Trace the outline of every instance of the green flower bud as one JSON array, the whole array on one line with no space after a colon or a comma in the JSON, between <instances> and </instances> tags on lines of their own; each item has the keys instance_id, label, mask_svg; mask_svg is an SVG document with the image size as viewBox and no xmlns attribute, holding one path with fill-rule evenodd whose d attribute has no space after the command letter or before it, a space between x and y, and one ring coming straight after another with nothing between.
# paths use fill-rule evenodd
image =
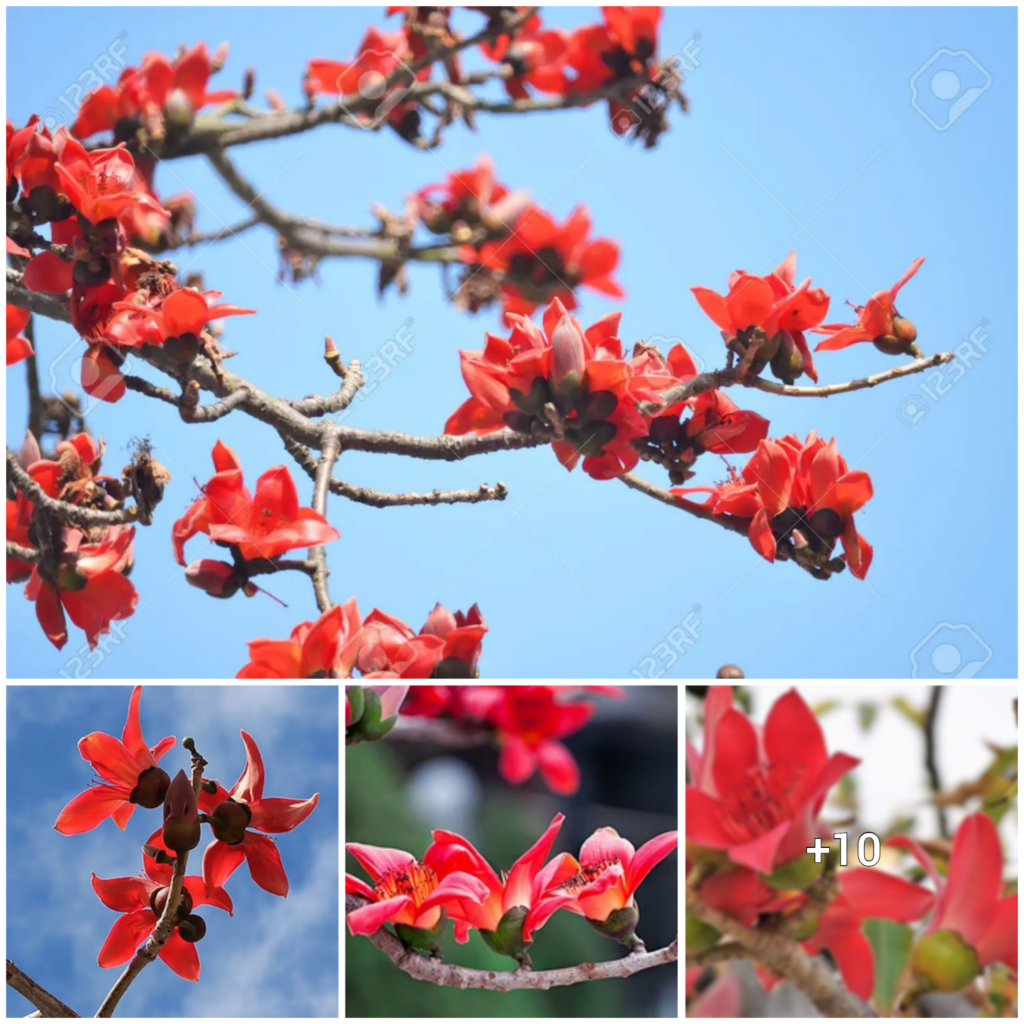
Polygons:
<instances>
[{"instance_id":1,"label":"green flower bud","mask_svg":"<svg viewBox=\"0 0 1024 1024\"><path fill-rule=\"evenodd\" d=\"M643 944L634 933L639 920L639 911L635 903L631 905L615 910L603 921L599 921L587 918L588 922L595 930L608 937L612 938L631 949L638 945L642 948Z\"/></svg>"},{"instance_id":2,"label":"green flower bud","mask_svg":"<svg viewBox=\"0 0 1024 1024\"><path fill-rule=\"evenodd\" d=\"M350 712L349 719L349 727L357 723L363 715L365 705L364 696L364 692L361 687L354 685L346 689L346 696L348 700Z\"/></svg>"},{"instance_id":3,"label":"green flower bud","mask_svg":"<svg viewBox=\"0 0 1024 1024\"><path fill-rule=\"evenodd\" d=\"M937 991L946 993L960 991L981 972L976 951L970 946L954 931L943 929L924 936L916 943L912 956L912 968L916 975Z\"/></svg>"},{"instance_id":4,"label":"green flower bud","mask_svg":"<svg viewBox=\"0 0 1024 1024\"><path fill-rule=\"evenodd\" d=\"M522 906L514 906L504 913L496 929L492 930L480 929L480 935L491 949L500 954L512 957L522 964L530 967L531 961L526 951L531 943L523 941L522 930L529 908Z\"/></svg>"},{"instance_id":5,"label":"green flower bud","mask_svg":"<svg viewBox=\"0 0 1024 1024\"><path fill-rule=\"evenodd\" d=\"M815 856L804 853L783 864L777 866L771 874L762 875L763 880L772 888L778 890L804 890L820 877L825 867L825 861L823 857L821 863L815 863Z\"/></svg>"},{"instance_id":6,"label":"green flower bud","mask_svg":"<svg viewBox=\"0 0 1024 1024\"><path fill-rule=\"evenodd\" d=\"M420 953L434 957L440 957L441 951L438 941L444 933L447 922L447 911L442 908L441 915L433 928L429 929L415 927L396 923L394 926L396 934L406 947L415 950Z\"/></svg>"},{"instance_id":7,"label":"green flower bud","mask_svg":"<svg viewBox=\"0 0 1024 1024\"><path fill-rule=\"evenodd\" d=\"M537 377L533 380L529 393L525 395L516 389L510 389L510 397L517 408L522 412L531 416L536 416L540 414L545 404L551 401L551 392L545 379Z\"/></svg>"}]
</instances>

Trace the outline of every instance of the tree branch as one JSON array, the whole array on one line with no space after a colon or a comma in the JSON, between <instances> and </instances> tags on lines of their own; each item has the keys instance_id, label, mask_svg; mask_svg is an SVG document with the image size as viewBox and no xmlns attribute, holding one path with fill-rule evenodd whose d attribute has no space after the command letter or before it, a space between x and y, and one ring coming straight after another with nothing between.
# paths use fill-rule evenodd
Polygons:
<instances>
[{"instance_id":1,"label":"tree branch","mask_svg":"<svg viewBox=\"0 0 1024 1024\"><path fill-rule=\"evenodd\" d=\"M315 511L326 519L327 500L333 468L340 454L340 444L336 433L331 432L325 439L316 471L312 506ZM316 570L312 578L317 604L322 613L328 611L332 606L327 581L330 571L327 564L325 547L321 545L309 549L309 559L314 565Z\"/></svg>"},{"instance_id":2,"label":"tree branch","mask_svg":"<svg viewBox=\"0 0 1024 1024\"><path fill-rule=\"evenodd\" d=\"M935 734L935 726L943 692L943 686L932 686L923 729L925 744L925 765L933 795L937 796L943 791L937 762L937 754ZM937 802L935 804L940 835L944 838L948 838L949 832L945 808L941 803Z\"/></svg>"},{"instance_id":3,"label":"tree branch","mask_svg":"<svg viewBox=\"0 0 1024 1024\"><path fill-rule=\"evenodd\" d=\"M7 448L7 469L8 477L13 483L33 504L36 510L41 510L64 523L87 528L134 523L138 521L138 511L134 506L116 511L108 511L86 508L49 497L42 488L19 464L17 454Z\"/></svg>"},{"instance_id":4,"label":"tree branch","mask_svg":"<svg viewBox=\"0 0 1024 1024\"><path fill-rule=\"evenodd\" d=\"M19 969L11 960L7 958L7 984L29 1001L41 1011L37 1016L53 1018L60 1017L69 1018L81 1016Z\"/></svg>"},{"instance_id":5,"label":"tree branch","mask_svg":"<svg viewBox=\"0 0 1024 1024\"><path fill-rule=\"evenodd\" d=\"M762 930L750 928L736 921L727 915L708 906L698 892L686 886L686 905L687 911L744 947L759 961L776 974L789 980L808 997L822 1014L831 1017L877 1017L876 1011L847 991L840 978L826 969L822 963L807 956L798 944L785 937Z\"/></svg>"},{"instance_id":6,"label":"tree branch","mask_svg":"<svg viewBox=\"0 0 1024 1024\"><path fill-rule=\"evenodd\" d=\"M119 1002L140 972L157 958L160 951L172 935L179 906L187 867L188 851L176 855L175 862L163 912L149 938L125 969L105 998L95 1014L97 1018L111 1017ZM191 752L191 780L197 799L201 789L203 770L208 764L192 745L186 748Z\"/></svg>"},{"instance_id":7,"label":"tree branch","mask_svg":"<svg viewBox=\"0 0 1024 1024\"><path fill-rule=\"evenodd\" d=\"M509 972L499 972L467 968L420 956L405 947L398 938L382 927L367 939L387 956L400 970L414 978L441 986L463 989L476 988L499 992L529 989L545 990L604 978L624 978L656 966L678 961L678 938L667 947L653 952L631 953L621 959L602 963L586 963L573 967L541 971L517 970ZM346 893L346 913L365 905L367 901Z\"/></svg>"}]
</instances>

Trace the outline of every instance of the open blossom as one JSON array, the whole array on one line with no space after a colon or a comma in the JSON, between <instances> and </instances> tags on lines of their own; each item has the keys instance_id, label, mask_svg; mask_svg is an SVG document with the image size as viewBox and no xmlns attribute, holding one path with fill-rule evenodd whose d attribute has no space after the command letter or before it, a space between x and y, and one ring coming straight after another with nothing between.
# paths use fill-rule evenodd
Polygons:
<instances>
[{"instance_id":1,"label":"open blossom","mask_svg":"<svg viewBox=\"0 0 1024 1024\"><path fill-rule=\"evenodd\" d=\"M255 310L241 308L231 304L216 304L221 293L216 291L202 292L192 288L178 288L167 295L158 298L154 307L150 308L133 301L114 302L113 309L121 314L108 325L106 336L120 345L135 347L146 344L160 345L171 339L198 338L209 322L227 316L253 314Z\"/></svg>"},{"instance_id":2,"label":"open blossom","mask_svg":"<svg viewBox=\"0 0 1024 1024\"><path fill-rule=\"evenodd\" d=\"M732 707L732 687L715 686L708 689L704 712L704 746L700 753L687 740L687 758L693 783L687 786L686 831L690 843L725 851L734 863L766 873L804 854L816 834L817 816L831 788L860 761L842 752L829 755L818 720L795 689L775 701L762 728L754 725L742 712Z\"/></svg>"},{"instance_id":3,"label":"open blossom","mask_svg":"<svg viewBox=\"0 0 1024 1024\"><path fill-rule=\"evenodd\" d=\"M304 821L318 805L318 793L305 800L264 797L264 766L257 743L246 731L240 730L246 753L246 767L230 792L218 785L215 793L200 792L199 807L214 820L211 826L215 838L205 850L203 858L203 877L209 887L221 887L243 860L247 862L253 881L264 890L283 897L288 895L288 882L276 844L265 836L248 829L255 829L262 833L287 833Z\"/></svg>"},{"instance_id":4,"label":"open blossom","mask_svg":"<svg viewBox=\"0 0 1024 1024\"><path fill-rule=\"evenodd\" d=\"M566 95L571 87L566 72L566 60L569 50L570 34L562 30L544 28L539 14L535 13L512 34L503 33L491 41L481 44L481 50L489 59L502 64L511 73L503 80L507 93L512 99L529 99L531 88L549 94ZM483 13L494 12L496 8L477 8Z\"/></svg>"},{"instance_id":5,"label":"open blossom","mask_svg":"<svg viewBox=\"0 0 1024 1024\"><path fill-rule=\"evenodd\" d=\"M628 839L619 836L615 829L607 826L596 830L582 845L578 861L571 859L575 875L562 886L576 898L569 909L593 921L604 922L617 911L636 908L634 894L653 867L678 847L677 831L666 832L651 839L637 850Z\"/></svg>"},{"instance_id":6,"label":"open blossom","mask_svg":"<svg viewBox=\"0 0 1024 1024\"><path fill-rule=\"evenodd\" d=\"M546 212L536 207L525 209L516 221L511 237L485 242L478 251L470 246L463 246L462 255L465 263L498 274L505 297L505 313L529 314L540 305L557 297L568 310L576 308L575 289L583 285L615 298L622 298L625 293L612 276L619 262L619 245L610 239L590 239L591 220L587 207L579 206L574 209L565 223L560 225Z\"/></svg>"},{"instance_id":7,"label":"open blossom","mask_svg":"<svg viewBox=\"0 0 1024 1024\"><path fill-rule=\"evenodd\" d=\"M99 966L106 968L119 966L130 960L155 929L164 906L173 871L171 864L158 862L144 850L144 873L138 876L103 879L92 873L92 887L105 906L121 914L110 930L98 956ZM183 939L181 918L190 916L194 907L211 904L233 915L233 906L230 896L222 887L208 887L201 876L187 875L184 880L178 913L179 919L166 943L161 947L158 956L170 969L186 980L199 981L200 964L195 942ZM172 853L164 843L159 829L147 842L147 846Z\"/></svg>"},{"instance_id":8,"label":"open blossom","mask_svg":"<svg viewBox=\"0 0 1024 1024\"><path fill-rule=\"evenodd\" d=\"M123 146L88 151L76 140L61 130L54 136L59 155L55 167L62 189L79 214L93 225L117 216L140 197L140 193L132 188L135 171L134 160Z\"/></svg>"},{"instance_id":9,"label":"open blossom","mask_svg":"<svg viewBox=\"0 0 1024 1024\"><path fill-rule=\"evenodd\" d=\"M935 911L915 951L914 966L938 987L949 990L944 981L960 981L951 988L961 988L986 965L1002 962L1016 971L1018 960L1018 933L1017 894L1002 896L1003 859L998 832L991 818L980 811L966 817L957 829L945 878L940 875L930 857L915 840L900 836L888 840L886 844L909 851L927 872L935 887L937 896ZM958 938L961 978L953 979L936 975L930 961L934 946L949 941L950 933Z\"/></svg>"},{"instance_id":10,"label":"open blossom","mask_svg":"<svg viewBox=\"0 0 1024 1024\"><path fill-rule=\"evenodd\" d=\"M488 897L488 889L482 881L465 870L449 869L439 860L431 864L419 862L410 854L400 850L347 842L346 848L357 860L371 878L372 886L352 875L345 874L345 891L371 900L370 904L345 914L348 927L352 935L371 935L386 923L418 929L429 932L443 926L442 911L451 902L460 907L478 904Z\"/></svg>"},{"instance_id":11,"label":"open blossom","mask_svg":"<svg viewBox=\"0 0 1024 1024\"><path fill-rule=\"evenodd\" d=\"M509 871L499 875L469 841L454 833L440 829L433 831L434 842L425 854L424 863L441 873L465 872L485 885L485 896L478 900L461 900L449 908L457 942L468 942L470 928L477 928L490 946L499 952L522 959L534 933L559 909L573 903L573 895L556 889L573 874L575 864L568 854L559 855L545 866L545 861L565 817L557 813L540 839L518 859Z\"/></svg>"},{"instance_id":12,"label":"open blossom","mask_svg":"<svg viewBox=\"0 0 1024 1024\"><path fill-rule=\"evenodd\" d=\"M890 288L875 293L864 306L854 307L858 315L854 325L831 324L818 326L813 332L827 336L816 347L816 351L829 351L842 349L859 342L872 341L880 350L889 354L897 354L908 351L916 340L917 334L916 329L910 321L900 316L895 307L896 296L904 285L914 276L926 259L922 257L915 260L901 278Z\"/></svg>"},{"instance_id":13,"label":"open blossom","mask_svg":"<svg viewBox=\"0 0 1024 1024\"><path fill-rule=\"evenodd\" d=\"M477 673L477 664L487 626L477 606L472 606L468 612L451 612L438 604L418 634L404 622L375 608L361 621L354 596L340 606L334 606L313 622L304 622L296 626L288 640L259 639L249 642L250 662L239 671L238 678L352 678L357 674L364 679L385 678L473 678Z\"/></svg>"},{"instance_id":14,"label":"open blossom","mask_svg":"<svg viewBox=\"0 0 1024 1024\"><path fill-rule=\"evenodd\" d=\"M577 731L592 718L596 708L591 702L576 702L571 699L575 687L530 685L526 686L480 686L462 694L462 713L467 718L485 722L495 728L500 748L499 770L504 778L513 785L524 783L538 770L551 790L560 794L572 794L579 788L580 774L575 758L560 739ZM621 696L620 688L605 688L601 690L612 696Z\"/></svg>"},{"instance_id":15,"label":"open blossom","mask_svg":"<svg viewBox=\"0 0 1024 1024\"><path fill-rule=\"evenodd\" d=\"M165 119L178 124L188 124L195 112L207 104L226 102L239 96L238 92L230 90L207 92L209 77L226 61L226 45L221 47L211 60L204 43L200 42L171 61L161 53L147 53L139 67L125 67L115 86L104 85L89 94L82 103L72 130L75 136L84 139L98 132L145 125L151 131L162 130Z\"/></svg>"},{"instance_id":16,"label":"open blossom","mask_svg":"<svg viewBox=\"0 0 1024 1024\"><path fill-rule=\"evenodd\" d=\"M428 229L437 234L452 234L465 236L466 230L484 228L490 230L511 229L528 201L528 193L521 191L514 193L496 179L493 163L487 155L480 155L472 168L449 173L445 182L425 186L415 194L417 214Z\"/></svg>"},{"instance_id":17,"label":"open blossom","mask_svg":"<svg viewBox=\"0 0 1024 1024\"><path fill-rule=\"evenodd\" d=\"M874 495L870 476L863 470L850 470L833 441L826 442L813 430L804 442L790 434L778 439L763 439L738 478L735 474L726 482L715 487L701 486L674 488L670 492L685 503L691 493L709 493L704 506L719 515L747 518L747 533L752 546L765 560L774 561L779 543L792 541L825 560L829 559L837 541L843 541L842 558L856 578L864 579L873 558L873 547L857 532L854 516Z\"/></svg>"},{"instance_id":18,"label":"open blossom","mask_svg":"<svg viewBox=\"0 0 1024 1024\"><path fill-rule=\"evenodd\" d=\"M637 402L655 398L644 361L624 359L618 333L621 314L612 313L585 329L557 297L545 309L542 327L515 313L507 317L512 329L508 340L489 333L484 351L460 351L462 374L472 396L446 421L446 434L488 433L507 427L524 433L553 432L552 448L561 463L571 471L582 457L584 471L596 479L611 479L635 467L640 457L631 442L648 434L648 424L637 408ZM672 378L658 378L667 387Z\"/></svg>"},{"instance_id":19,"label":"open blossom","mask_svg":"<svg viewBox=\"0 0 1024 1024\"><path fill-rule=\"evenodd\" d=\"M217 471L203 489L203 496L195 501L173 528L173 539L178 563L185 566L184 543L198 532L207 533L212 540L238 546L244 559L273 558L291 549L321 545L337 539L341 536L321 515L311 508L300 506L294 481L286 466L272 467L259 478L254 496L244 485L241 464L233 451L218 441L213 450L213 459Z\"/></svg>"},{"instance_id":20,"label":"open blossom","mask_svg":"<svg viewBox=\"0 0 1024 1024\"><path fill-rule=\"evenodd\" d=\"M60 813L55 824L56 830L66 835L78 834L92 829L110 816L122 830L138 805L152 809L162 804L169 781L167 774L156 763L174 745L174 737L167 737L151 748L146 744L141 731L139 708L142 686L136 686L132 691L126 723L120 741L104 732L92 732L80 740L78 746L81 756L90 763L102 780L73 799Z\"/></svg>"}]
</instances>

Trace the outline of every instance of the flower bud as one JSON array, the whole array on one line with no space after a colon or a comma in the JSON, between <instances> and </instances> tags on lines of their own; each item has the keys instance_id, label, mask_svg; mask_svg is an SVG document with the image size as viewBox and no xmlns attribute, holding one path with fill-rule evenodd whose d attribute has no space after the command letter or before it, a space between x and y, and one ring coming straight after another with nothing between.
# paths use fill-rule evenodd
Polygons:
<instances>
[{"instance_id":1,"label":"flower bud","mask_svg":"<svg viewBox=\"0 0 1024 1024\"><path fill-rule=\"evenodd\" d=\"M723 679L744 679L745 675L742 669L737 665L730 663L720 667L716 674L716 678Z\"/></svg>"},{"instance_id":2,"label":"flower bud","mask_svg":"<svg viewBox=\"0 0 1024 1024\"><path fill-rule=\"evenodd\" d=\"M777 865L771 873L762 876L767 885L774 889L786 891L793 890L804 890L819 878L825 867L824 857L820 863L815 863L815 856L804 853L781 865Z\"/></svg>"},{"instance_id":3,"label":"flower bud","mask_svg":"<svg viewBox=\"0 0 1024 1024\"><path fill-rule=\"evenodd\" d=\"M592 391L587 397L582 411L584 415L593 420L604 420L614 412L618 404L618 398L612 390Z\"/></svg>"},{"instance_id":4,"label":"flower bud","mask_svg":"<svg viewBox=\"0 0 1024 1024\"><path fill-rule=\"evenodd\" d=\"M179 771L167 789L164 804L164 821L162 837L165 845L179 854L195 848L200 842L201 830L198 818L198 805L196 795L191 782L183 770Z\"/></svg>"},{"instance_id":5,"label":"flower bud","mask_svg":"<svg viewBox=\"0 0 1024 1024\"><path fill-rule=\"evenodd\" d=\"M480 935L491 949L500 954L512 957L522 964L530 965L530 959L526 951L531 943L524 942L522 932L528 908L523 906L515 906L506 911L494 930L479 929Z\"/></svg>"},{"instance_id":6,"label":"flower bud","mask_svg":"<svg viewBox=\"0 0 1024 1024\"><path fill-rule=\"evenodd\" d=\"M382 717L382 695L372 686L361 687L364 704L362 715L350 725L347 731L348 742L375 741L382 739L391 731L398 719L398 713L386 717ZM408 689L399 687L394 689Z\"/></svg>"},{"instance_id":7,"label":"flower bud","mask_svg":"<svg viewBox=\"0 0 1024 1024\"><path fill-rule=\"evenodd\" d=\"M533 380L529 393L525 395L521 392L514 388L510 389L509 394L512 401L520 411L531 416L539 415L545 404L551 401L552 397L547 381L543 378L538 377Z\"/></svg>"},{"instance_id":8,"label":"flower bud","mask_svg":"<svg viewBox=\"0 0 1024 1024\"><path fill-rule=\"evenodd\" d=\"M152 809L160 806L164 801L170 782L168 774L156 765L143 771L138 777L137 782L129 797L130 802L146 809Z\"/></svg>"},{"instance_id":9,"label":"flower bud","mask_svg":"<svg viewBox=\"0 0 1024 1024\"><path fill-rule=\"evenodd\" d=\"M643 945L636 935L635 930L639 920L639 911L634 901L632 904L618 909L612 912L602 921L587 918L589 924L598 932L621 943L632 949L638 945Z\"/></svg>"},{"instance_id":10,"label":"flower bud","mask_svg":"<svg viewBox=\"0 0 1024 1024\"><path fill-rule=\"evenodd\" d=\"M193 333L186 333L176 337L166 339L162 347L165 352L175 361L185 364L191 363L199 353L199 339Z\"/></svg>"},{"instance_id":11,"label":"flower bud","mask_svg":"<svg viewBox=\"0 0 1024 1024\"><path fill-rule=\"evenodd\" d=\"M445 930L447 923L447 911L443 908L434 928L426 929L398 923L394 924L396 934L406 947L436 958L440 958L441 952L439 941Z\"/></svg>"},{"instance_id":12,"label":"flower bud","mask_svg":"<svg viewBox=\"0 0 1024 1024\"><path fill-rule=\"evenodd\" d=\"M214 559L199 559L190 564L186 570L186 579L189 584L216 598L229 598L235 594L245 582L232 565Z\"/></svg>"},{"instance_id":13,"label":"flower bud","mask_svg":"<svg viewBox=\"0 0 1024 1024\"><path fill-rule=\"evenodd\" d=\"M577 383L581 380L585 369L585 340L579 325L570 315L566 314L561 319L551 335L552 360L551 369L551 382L558 387L569 377L574 376Z\"/></svg>"},{"instance_id":14,"label":"flower bud","mask_svg":"<svg viewBox=\"0 0 1024 1024\"><path fill-rule=\"evenodd\" d=\"M841 536L844 530L844 519L835 510L827 508L819 508L811 515L808 522L810 529L821 538L832 541Z\"/></svg>"},{"instance_id":15,"label":"flower bud","mask_svg":"<svg viewBox=\"0 0 1024 1024\"><path fill-rule=\"evenodd\" d=\"M237 802L230 798L217 805L210 817L211 828L216 839L232 845L236 845L245 839L245 831L251 820L251 811L246 804Z\"/></svg>"},{"instance_id":16,"label":"flower bud","mask_svg":"<svg viewBox=\"0 0 1024 1024\"><path fill-rule=\"evenodd\" d=\"M162 887L153 891L150 897L150 908L158 918L162 915L166 906L169 887ZM191 913L193 906L193 899L187 888L182 888L177 913L178 918L184 917Z\"/></svg>"},{"instance_id":17,"label":"flower bud","mask_svg":"<svg viewBox=\"0 0 1024 1024\"><path fill-rule=\"evenodd\" d=\"M360 720L364 712L365 703L362 689L359 685L346 686L346 728Z\"/></svg>"},{"instance_id":18,"label":"flower bud","mask_svg":"<svg viewBox=\"0 0 1024 1024\"><path fill-rule=\"evenodd\" d=\"M183 940L190 943L195 943L201 940L205 936L207 928L204 919L198 915L194 914L190 914L178 921L178 933Z\"/></svg>"},{"instance_id":19,"label":"flower bud","mask_svg":"<svg viewBox=\"0 0 1024 1024\"><path fill-rule=\"evenodd\" d=\"M912 968L917 976L923 980L932 988L941 992L956 992L963 988L979 974L980 968L976 951L970 946L954 931L943 929L924 936L915 945L912 956Z\"/></svg>"},{"instance_id":20,"label":"flower bud","mask_svg":"<svg viewBox=\"0 0 1024 1024\"><path fill-rule=\"evenodd\" d=\"M438 602L430 613L419 633L433 635L443 639L457 626L455 615L449 610L445 608Z\"/></svg>"},{"instance_id":21,"label":"flower bud","mask_svg":"<svg viewBox=\"0 0 1024 1024\"><path fill-rule=\"evenodd\" d=\"M787 332L780 332L781 340L776 352L770 361L771 369L774 376L788 385L792 385L804 372L804 359L792 336Z\"/></svg>"}]
</instances>

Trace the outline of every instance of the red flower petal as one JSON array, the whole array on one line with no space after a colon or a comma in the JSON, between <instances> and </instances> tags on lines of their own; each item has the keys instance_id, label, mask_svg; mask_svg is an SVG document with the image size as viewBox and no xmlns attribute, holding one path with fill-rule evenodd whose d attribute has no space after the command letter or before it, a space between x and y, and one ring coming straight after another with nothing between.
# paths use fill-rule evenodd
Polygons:
<instances>
[{"instance_id":1,"label":"red flower petal","mask_svg":"<svg viewBox=\"0 0 1024 1024\"><path fill-rule=\"evenodd\" d=\"M207 886L213 888L222 887L224 883L242 862L246 857L240 845L230 845L215 838L205 850L203 858L203 878Z\"/></svg>"},{"instance_id":2,"label":"red flower petal","mask_svg":"<svg viewBox=\"0 0 1024 1024\"><path fill-rule=\"evenodd\" d=\"M84 833L96 827L109 817L126 801L123 793L106 786L93 786L71 800L61 811L54 826L57 831L64 835L72 835ZM133 805L128 804L129 809L134 810Z\"/></svg>"},{"instance_id":3,"label":"red flower petal","mask_svg":"<svg viewBox=\"0 0 1024 1024\"><path fill-rule=\"evenodd\" d=\"M247 832L241 846L248 864L250 873L254 882L266 891L286 898L289 888L288 882L277 846L273 841L254 832Z\"/></svg>"},{"instance_id":4,"label":"red flower petal","mask_svg":"<svg viewBox=\"0 0 1024 1024\"><path fill-rule=\"evenodd\" d=\"M98 958L99 965L104 968L119 966L132 958L138 948L150 935L157 922L156 916L150 908L126 914L115 921L100 951Z\"/></svg>"},{"instance_id":5,"label":"red flower petal","mask_svg":"<svg viewBox=\"0 0 1024 1024\"><path fill-rule=\"evenodd\" d=\"M541 774L550 789L560 795L572 795L578 790L580 782L580 773L578 765L568 748L556 740L549 739L541 742L535 749L535 753Z\"/></svg>"},{"instance_id":6,"label":"red flower petal","mask_svg":"<svg viewBox=\"0 0 1024 1024\"><path fill-rule=\"evenodd\" d=\"M198 982L200 974L200 962L197 948L195 943L186 942L180 935L176 926L167 942L159 952L160 959L175 973L186 980Z\"/></svg>"}]
</instances>

